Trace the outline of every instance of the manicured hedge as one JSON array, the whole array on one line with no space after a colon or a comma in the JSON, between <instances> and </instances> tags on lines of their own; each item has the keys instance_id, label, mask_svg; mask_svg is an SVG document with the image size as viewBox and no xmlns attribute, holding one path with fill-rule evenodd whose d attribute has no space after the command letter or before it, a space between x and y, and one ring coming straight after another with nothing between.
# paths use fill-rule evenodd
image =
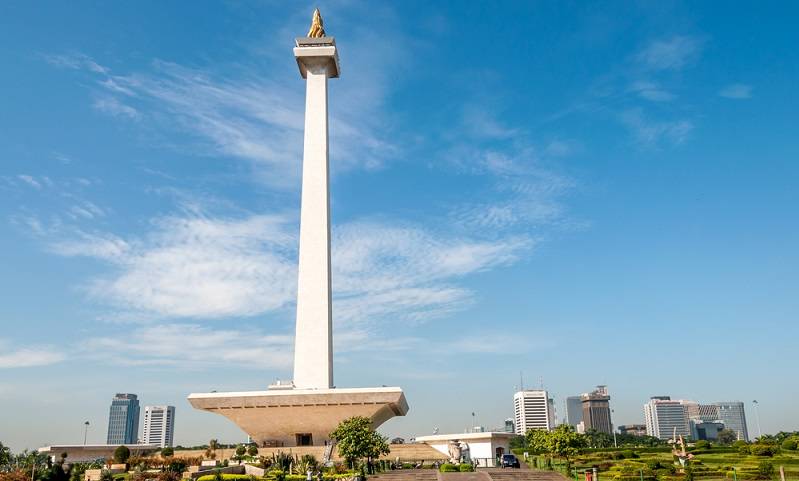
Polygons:
<instances>
[{"instance_id":1,"label":"manicured hedge","mask_svg":"<svg viewBox=\"0 0 799 481\"><path fill-rule=\"evenodd\" d=\"M323 481L338 481L352 478L356 475L353 473L347 473L343 474L325 474L323 477ZM251 475L239 474L222 474L222 479L225 481L248 481L252 479ZM285 481L306 481L306 475L297 475L291 474L284 477ZM214 481L215 477L214 474L200 476L196 481ZM268 475L264 477L254 477L261 481L273 481L276 477ZM314 477L314 481L318 479L315 475Z\"/></svg>"},{"instance_id":2,"label":"manicured hedge","mask_svg":"<svg viewBox=\"0 0 799 481\"><path fill-rule=\"evenodd\" d=\"M250 476L242 474L226 474L222 473L222 479L225 481L241 481L250 480ZM215 478L215 474L210 474L208 475L204 475L197 478L197 481L213 481Z\"/></svg>"}]
</instances>

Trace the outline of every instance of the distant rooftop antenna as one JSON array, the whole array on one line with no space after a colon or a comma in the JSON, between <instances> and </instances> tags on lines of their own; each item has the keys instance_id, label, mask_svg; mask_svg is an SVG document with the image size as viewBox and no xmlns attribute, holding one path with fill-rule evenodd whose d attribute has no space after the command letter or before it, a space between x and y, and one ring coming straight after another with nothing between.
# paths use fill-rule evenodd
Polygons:
<instances>
[{"instance_id":1,"label":"distant rooftop antenna","mask_svg":"<svg viewBox=\"0 0 799 481\"><path fill-rule=\"evenodd\" d=\"M518 390L522 391L524 390L523 373L524 372L520 370L520 389Z\"/></svg>"}]
</instances>

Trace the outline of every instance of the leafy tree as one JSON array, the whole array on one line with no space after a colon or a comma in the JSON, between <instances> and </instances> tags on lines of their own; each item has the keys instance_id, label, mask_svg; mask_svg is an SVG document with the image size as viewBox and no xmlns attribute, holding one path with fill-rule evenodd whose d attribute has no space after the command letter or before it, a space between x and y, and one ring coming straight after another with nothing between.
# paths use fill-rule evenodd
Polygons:
<instances>
[{"instance_id":1,"label":"leafy tree","mask_svg":"<svg viewBox=\"0 0 799 481\"><path fill-rule=\"evenodd\" d=\"M590 429L586 431L585 435L588 439L588 445L593 448L604 448L612 446L613 442L612 438L608 433L600 432L594 429Z\"/></svg>"},{"instance_id":2,"label":"leafy tree","mask_svg":"<svg viewBox=\"0 0 799 481\"><path fill-rule=\"evenodd\" d=\"M12 458L12 454L9 448L5 446L0 441L0 470L4 470L8 466L11 464Z\"/></svg>"},{"instance_id":3,"label":"leafy tree","mask_svg":"<svg viewBox=\"0 0 799 481\"><path fill-rule=\"evenodd\" d=\"M758 444L774 445L778 444L778 440L775 436L766 434L761 436L756 440Z\"/></svg>"},{"instance_id":4,"label":"leafy tree","mask_svg":"<svg viewBox=\"0 0 799 481\"><path fill-rule=\"evenodd\" d=\"M341 422L337 427L330 435L336 442L339 455L347 460L350 465L354 467L354 463L358 460L363 458L370 459L376 458L389 452L389 446L386 438L373 430L371 420L365 417L359 416L355 416Z\"/></svg>"},{"instance_id":5,"label":"leafy tree","mask_svg":"<svg viewBox=\"0 0 799 481\"><path fill-rule=\"evenodd\" d=\"M729 429L722 429L717 436L717 442L722 445L730 445L734 443L738 438L737 434L733 431Z\"/></svg>"},{"instance_id":6,"label":"leafy tree","mask_svg":"<svg viewBox=\"0 0 799 481\"><path fill-rule=\"evenodd\" d=\"M174 449L171 447L166 447L161 450L161 456L165 458L173 457L174 453Z\"/></svg>"},{"instance_id":7,"label":"leafy tree","mask_svg":"<svg viewBox=\"0 0 799 481\"><path fill-rule=\"evenodd\" d=\"M235 451L235 454L237 459L242 459L242 458L246 453L246 447L243 445L238 445Z\"/></svg>"},{"instance_id":8,"label":"leafy tree","mask_svg":"<svg viewBox=\"0 0 799 481\"><path fill-rule=\"evenodd\" d=\"M125 445L121 445L116 448L113 454L113 457L116 462L120 464L126 463L129 458L131 454L129 449Z\"/></svg>"},{"instance_id":9,"label":"leafy tree","mask_svg":"<svg viewBox=\"0 0 799 481\"><path fill-rule=\"evenodd\" d=\"M775 435L776 440L777 439L778 443L781 443L790 438L795 438L799 439L799 431L791 432L780 431L780 432Z\"/></svg>"},{"instance_id":10,"label":"leafy tree","mask_svg":"<svg viewBox=\"0 0 799 481\"><path fill-rule=\"evenodd\" d=\"M212 439L209 441L208 448L206 451L206 456L210 458L211 459L215 459L216 457L216 450L218 449L219 445L218 440L216 439Z\"/></svg>"},{"instance_id":11,"label":"leafy tree","mask_svg":"<svg viewBox=\"0 0 799 481\"><path fill-rule=\"evenodd\" d=\"M517 436L512 437L509 442L509 445L511 449L515 449L524 448L525 446L525 437L520 435L515 435Z\"/></svg>"},{"instance_id":12,"label":"leafy tree","mask_svg":"<svg viewBox=\"0 0 799 481\"><path fill-rule=\"evenodd\" d=\"M581 450L587 447L587 440L586 436L575 432L573 427L566 424L559 426L552 431L538 430L529 430L527 436L528 446L538 452L544 452L557 457L565 458L568 462L570 457L577 455Z\"/></svg>"},{"instance_id":13,"label":"leafy tree","mask_svg":"<svg viewBox=\"0 0 799 481\"><path fill-rule=\"evenodd\" d=\"M248 446L247 450L247 454L251 456L257 456L258 454L258 449L257 445L253 444L252 444Z\"/></svg>"},{"instance_id":14,"label":"leafy tree","mask_svg":"<svg viewBox=\"0 0 799 481\"><path fill-rule=\"evenodd\" d=\"M781 445L782 449L793 451L798 449L796 448L799 447L799 438L795 437L791 437L784 440Z\"/></svg>"}]
</instances>

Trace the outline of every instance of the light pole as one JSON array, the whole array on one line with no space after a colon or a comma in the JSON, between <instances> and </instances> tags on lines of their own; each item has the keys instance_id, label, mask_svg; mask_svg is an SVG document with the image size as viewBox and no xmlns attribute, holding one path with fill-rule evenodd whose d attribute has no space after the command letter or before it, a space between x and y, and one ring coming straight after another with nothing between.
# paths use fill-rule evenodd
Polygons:
<instances>
[{"instance_id":1,"label":"light pole","mask_svg":"<svg viewBox=\"0 0 799 481\"><path fill-rule=\"evenodd\" d=\"M758 430L758 438L762 437L762 433L761 428L759 417L758 403L757 399L752 401L754 408L756 417L756 421Z\"/></svg>"},{"instance_id":2,"label":"light pole","mask_svg":"<svg viewBox=\"0 0 799 481\"><path fill-rule=\"evenodd\" d=\"M84 435L84 446L86 445L87 439L87 434L89 426L90 425L89 421L85 421L84 426L85 424Z\"/></svg>"},{"instance_id":3,"label":"light pole","mask_svg":"<svg viewBox=\"0 0 799 481\"><path fill-rule=\"evenodd\" d=\"M614 443L614 448L618 448L616 433L615 428L612 423L612 417L611 415L611 419L610 426L612 431ZM615 412L612 408L611 411L612 414Z\"/></svg>"}]
</instances>

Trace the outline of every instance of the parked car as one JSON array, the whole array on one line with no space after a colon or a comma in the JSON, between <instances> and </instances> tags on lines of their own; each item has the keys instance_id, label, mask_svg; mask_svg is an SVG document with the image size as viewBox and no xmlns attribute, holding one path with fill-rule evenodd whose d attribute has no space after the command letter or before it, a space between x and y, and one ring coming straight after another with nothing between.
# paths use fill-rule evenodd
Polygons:
<instances>
[{"instance_id":1,"label":"parked car","mask_svg":"<svg viewBox=\"0 0 799 481\"><path fill-rule=\"evenodd\" d=\"M501 459L501 467L503 468L507 467L516 468L520 468L520 463L518 459L515 455L511 454L504 454Z\"/></svg>"}]
</instances>

